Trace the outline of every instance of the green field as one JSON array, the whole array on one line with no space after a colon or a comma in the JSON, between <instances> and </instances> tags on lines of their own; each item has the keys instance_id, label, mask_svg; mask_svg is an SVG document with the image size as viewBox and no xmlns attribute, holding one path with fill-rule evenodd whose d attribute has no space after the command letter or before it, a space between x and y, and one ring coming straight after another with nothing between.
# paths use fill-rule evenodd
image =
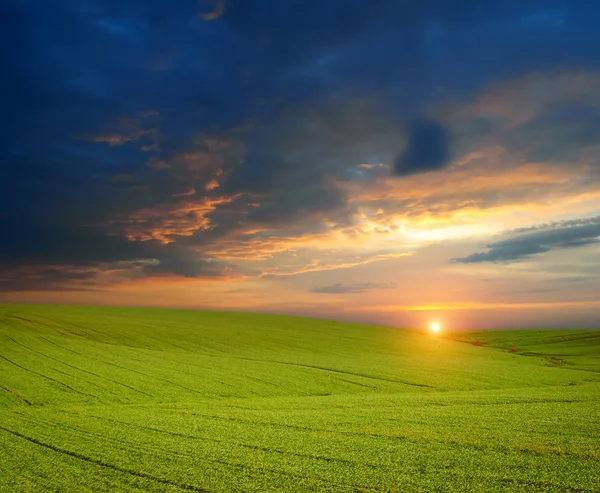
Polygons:
<instances>
[{"instance_id":1,"label":"green field","mask_svg":"<svg viewBox=\"0 0 600 493\"><path fill-rule=\"evenodd\" d=\"M287 491L305 492L518 491L600 491L600 331L499 331L431 335L421 331L258 314L173 310L14 305L0 305L0 492L100 492L181 491L218 492Z\"/></svg>"}]
</instances>

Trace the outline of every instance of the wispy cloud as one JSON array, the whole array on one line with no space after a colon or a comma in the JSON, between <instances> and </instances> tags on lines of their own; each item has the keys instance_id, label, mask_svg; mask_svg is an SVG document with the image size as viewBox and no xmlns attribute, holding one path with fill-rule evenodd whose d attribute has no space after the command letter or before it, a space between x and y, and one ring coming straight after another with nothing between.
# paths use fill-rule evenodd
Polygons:
<instances>
[{"instance_id":1,"label":"wispy cloud","mask_svg":"<svg viewBox=\"0 0 600 493\"><path fill-rule=\"evenodd\" d=\"M345 285L341 283L336 283L329 286L315 287L309 290L313 293L330 294L351 294L362 293L373 290L380 289L393 289L397 287L397 283L385 283L370 282L366 283L350 284Z\"/></svg>"},{"instance_id":2,"label":"wispy cloud","mask_svg":"<svg viewBox=\"0 0 600 493\"><path fill-rule=\"evenodd\" d=\"M111 146L118 146L123 145L134 140L130 137L119 135L114 134L112 135L94 136L90 138L94 142L101 143L105 143Z\"/></svg>"},{"instance_id":3,"label":"wispy cloud","mask_svg":"<svg viewBox=\"0 0 600 493\"><path fill-rule=\"evenodd\" d=\"M600 242L600 216L593 218L565 221L517 230L517 234L505 240L495 242L488 245L488 252L474 253L465 257L451 259L454 263L506 262L517 261L532 256L548 252L555 249L574 248Z\"/></svg>"}]
</instances>

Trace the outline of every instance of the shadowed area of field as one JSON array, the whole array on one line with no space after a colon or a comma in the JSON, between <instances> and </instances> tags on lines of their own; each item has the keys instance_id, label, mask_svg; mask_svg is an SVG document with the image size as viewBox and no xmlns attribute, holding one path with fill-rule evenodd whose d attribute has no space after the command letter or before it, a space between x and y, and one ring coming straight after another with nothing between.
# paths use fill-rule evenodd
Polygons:
<instances>
[{"instance_id":1,"label":"shadowed area of field","mask_svg":"<svg viewBox=\"0 0 600 493\"><path fill-rule=\"evenodd\" d=\"M4 453L0 466L0 491L505 491L600 491L597 476L600 460L600 331L499 331L458 333L436 336L420 331L257 314L173 310L11 305L0 305L0 447Z\"/></svg>"}]
</instances>

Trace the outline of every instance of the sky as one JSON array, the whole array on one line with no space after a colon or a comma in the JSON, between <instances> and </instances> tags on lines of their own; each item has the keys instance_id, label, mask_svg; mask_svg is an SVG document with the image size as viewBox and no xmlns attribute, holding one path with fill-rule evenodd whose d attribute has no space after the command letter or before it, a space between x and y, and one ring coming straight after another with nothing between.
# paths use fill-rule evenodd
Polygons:
<instances>
[{"instance_id":1,"label":"sky","mask_svg":"<svg viewBox=\"0 0 600 493\"><path fill-rule=\"evenodd\" d=\"M600 327L600 32L600 2L542 0L252 0L55 0L7 0L0 9L0 38L5 49L1 79L0 214L0 302L152 306L268 312L420 328L436 320L449 329L564 327Z\"/></svg>"}]
</instances>

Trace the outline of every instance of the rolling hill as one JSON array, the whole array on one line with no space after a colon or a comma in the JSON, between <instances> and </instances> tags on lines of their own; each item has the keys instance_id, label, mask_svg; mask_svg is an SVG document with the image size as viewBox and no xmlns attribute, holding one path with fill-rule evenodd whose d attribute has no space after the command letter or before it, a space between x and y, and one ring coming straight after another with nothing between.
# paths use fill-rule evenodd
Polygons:
<instances>
[{"instance_id":1,"label":"rolling hill","mask_svg":"<svg viewBox=\"0 0 600 493\"><path fill-rule=\"evenodd\" d=\"M600 491L600 331L494 331L432 335L422 331L261 314L180 310L20 305L0 305L0 478L0 491L80 491L84 492L193 491L210 492L265 491Z\"/></svg>"}]
</instances>

